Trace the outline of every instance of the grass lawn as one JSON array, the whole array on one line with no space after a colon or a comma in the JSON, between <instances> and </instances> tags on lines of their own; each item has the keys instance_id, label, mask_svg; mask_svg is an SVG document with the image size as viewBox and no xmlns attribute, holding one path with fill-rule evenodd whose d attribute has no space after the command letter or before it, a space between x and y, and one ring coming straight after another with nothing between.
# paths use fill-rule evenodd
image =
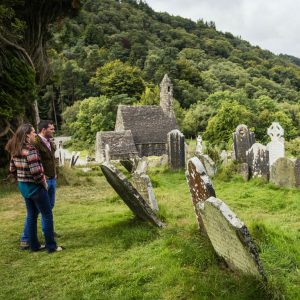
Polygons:
<instances>
[{"instance_id":1,"label":"grass lawn","mask_svg":"<svg viewBox=\"0 0 300 300\"><path fill-rule=\"evenodd\" d=\"M19 240L25 215L25 208L19 192L12 186L0 186L0 232L1 236L0 259L0 299L284 299L300 299L300 191L293 189L283 189L255 180L246 183L238 178L227 181L213 180L218 198L226 202L241 220L245 222L257 243L263 264L269 280L265 284L253 278L231 272L216 255L207 239L199 235L196 220L185 177L183 172L171 172L160 169L153 169L150 174L160 208L160 213L167 224L167 228L159 229L135 219L129 209L111 188L99 170L94 171L87 175L79 170L68 171L64 182L69 181L69 185L61 185L57 191L57 201L54 211L56 231L61 234L58 243L66 247L65 251L49 255L45 252L33 253L19 250Z\"/></svg>"}]
</instances>

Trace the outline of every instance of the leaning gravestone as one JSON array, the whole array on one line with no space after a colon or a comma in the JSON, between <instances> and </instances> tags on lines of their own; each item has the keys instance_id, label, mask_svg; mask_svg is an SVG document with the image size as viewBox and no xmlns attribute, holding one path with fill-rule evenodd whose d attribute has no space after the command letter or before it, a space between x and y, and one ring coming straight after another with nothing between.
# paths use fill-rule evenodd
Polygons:
<instances>
[{"instance_id":1,"label":"leaning gravestone","mask_svg":"<svg viewBox=\"0 0 300 300\"><path fill-rule=\"evenodd\" d=\"M253 240L246 226L236 216L224 202L214 197L211 197L204 202L201 202L196 205L196 209L201 216L208 236L217 254L223 258L232 270L238 270L247 274L265 278L265 274L262 265L260 261L258 252Z\"/></svg>"},{"instance_id":2,"label":"leaning gravestone","mask_svg":"<svg viewBox=\"0 0 300 300\"><path fill-rule=\"evenodd\" d=\"M174 170L181 169L185 167L185 140L184 136L179 130L175 129L175 130L170 131L167 136L168 162L170 169Z\"/></svg>"},{"instance_id":3,"label":"leaning gravestone","mask_svg":"<svg viewBox=\"0 0 300 300\"><path fill-rule=\"evenodd\" d=\"M132 185L123 174L112 165L110 163L104 162L101 166L102 171L105 176L107 180L110 184L133 212L136 216L142 219L142 220L149 221L153 224L159 227L163 227L164 223L157 217L155 213L143 198L140 194Z\"/></svg>"},{"instance_id":4,"label":"leaning gravestone","mask_svg":"<svg viewBox=\"0 0 300 300\"><path fill-rule=\"evenodd\" d=\"M270 174L270 182L274 183L276 185L283 187L295 187L296 183L295 174L295 163L291 160L287 158L279 158L272 164Z\"/></svg>"},{"instance_id":5,"label":"leaning gravestone","mask_svg":"<svg viewBox=\"0 0 300 300\"><path fill-rule=\"evenodd\" d=\"M250 132L247 126L243 124L237 126L235 133L233 133L234 148L235 156L235 160L241 163L243 163L247 162L246 153L251 147L255 142L255 137L253 132Z\"/></svg>"},{"instance_id":6,"label":"leaning gravestone","mask_svg":"<svg viewBox=\"0 0 300 300\"><path fill-rule=\"evenodd\" d=\"M300 188L300 158L298 158L295 162L295 177L296 187L299 188Z\"/></svg>"},{"instance_id":7,"label":"leaning gravestone","mask_svg":"<svg viewBox=\"0 0 300 300\"><path fill-rule=\"evenodd\" d=\"M252 146L247 152L247 161L249 166L250 176L251 177L262 177L266 179L267 181L269 178L269 153L266 147L260 143L256 143L252 145Z\"/></svg>"},{"instance_id":8,"label":"leaning gravestone","mask_svg":"<svg viewBox=\"0 0 300 300\"><path fill-rule=\"evenodd\" d=\"M206 173L206 171L202 163L197 157L192 157L194 158L189 159L187 163L187 167L186 176L190 191L191 196L199 226L201 232L205 233L205 229L202 221L201 216L196 208L199 203L203 203L207 199L212 196L216 196L215 191L209 177Z\"/></svg>"},{"instance_id":9,"label":"leaning gravestone","mask_svg":"<svg viewBox=\"0 0 300 300\"><path fill-rule=\"evenodd\" d=\"M270 137L272 141L267 144L267 149L269 152L269 167L271 168L272 165L277 159L285 156L284 139L284 130L278 122L273 122L271 126L268 128L267 133Z\"/></svg>"}]
</instances>

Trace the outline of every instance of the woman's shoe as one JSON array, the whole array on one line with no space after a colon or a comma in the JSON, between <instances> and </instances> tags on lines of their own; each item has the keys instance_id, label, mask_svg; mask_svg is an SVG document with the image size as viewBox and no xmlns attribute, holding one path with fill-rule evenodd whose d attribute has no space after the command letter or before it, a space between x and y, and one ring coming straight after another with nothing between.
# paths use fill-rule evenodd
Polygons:
<instances>
[{"instance_id":1,"label":"woman's shoe","mask_svg":"<svg viewBox=\"0 0 300 300\"><path fill-rule=\"evenodd\" d=\"M20 244L20 250L29 250L30 246L29 247L29 242L25 241L21 241Z\"/></svg>"}]
</instances>

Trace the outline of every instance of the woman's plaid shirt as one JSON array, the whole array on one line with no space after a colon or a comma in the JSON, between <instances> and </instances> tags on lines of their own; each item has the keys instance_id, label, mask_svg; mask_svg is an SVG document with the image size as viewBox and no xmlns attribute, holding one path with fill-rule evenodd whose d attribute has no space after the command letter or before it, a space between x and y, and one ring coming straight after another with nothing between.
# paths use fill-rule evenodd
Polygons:
<instances>
[{"instance_id":1,"label":"woman's plaid shirt","mask_svg":"<svg viewBox=\"0 0 300 300\"><path fill-rule=\"evenodd\" d=\"M10 172L14 174L18 181L25 182L33 182L39 184L46 185L46 180L43 167L37 149L27 143L22 150L21 155L12 157L10 163Z\"/></svg>"}]
</instances>

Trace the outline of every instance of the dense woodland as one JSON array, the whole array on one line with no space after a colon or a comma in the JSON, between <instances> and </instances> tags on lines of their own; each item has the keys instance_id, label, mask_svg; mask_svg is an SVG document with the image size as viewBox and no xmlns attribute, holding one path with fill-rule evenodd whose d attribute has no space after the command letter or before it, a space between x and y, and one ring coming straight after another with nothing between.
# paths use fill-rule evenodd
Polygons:
<instances>
[{"instance_id":1,"label":"dense woodland","mask_svg":"<svg viewBox=\"0 0 300 300\"><path fill-rule=\"evenodd\" d=\"M106 0L81 0L81 9L77 15L72 14L70 18L63 18L66 14L58 14L48 22L43 48L48 61L42 68L33 71L28 62L10 51L4 55L0 51L1 63L0 117L12 122L16 115L24 115L26 103L38 101L40 117L53 119L63 134L70 134L74 136L78 147L90 147L94 144L96 132L102 130L113 130L117 107L119 103L136 105L157 104L159 100L159 83L167 72L174 85L175 108L177 119L181 129L187 137L193 137L200 132L210 144L229 148L233 130L240 123L246 124L254 130L258 141L267 142L266 130L272 122L279 121L285 130L285 138L292 153L296 155L300 148L300 58L284 55L277 56L227 32L223 33L217 30L214 22L203 21L199 11L199 20L195 22L178 16L155 12L144 1L126 0L122 1ZM1 4L0 9L0 33L4 36L3 29L8 25L15 31L14 36L24 42L24 29L26 33L26 20L16 19L13 11ZM34 80L34 74L43 80ZM72 2L70 1L49 1L53 2Z\"/></svg>"}]
</instances>

